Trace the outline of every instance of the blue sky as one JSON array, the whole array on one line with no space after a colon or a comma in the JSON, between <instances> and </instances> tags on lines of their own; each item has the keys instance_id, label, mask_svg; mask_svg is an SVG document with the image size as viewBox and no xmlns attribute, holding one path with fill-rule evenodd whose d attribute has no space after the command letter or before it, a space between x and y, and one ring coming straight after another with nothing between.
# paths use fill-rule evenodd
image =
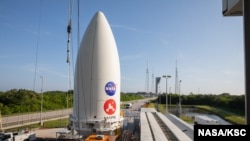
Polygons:
<instances>
[{"instance_id":1,"label":"blue sky","mask_svg":"<svg viewBox=\"0 0 250 141\"><path fill-rule=\"evenodd\" d=\"M178 79L181 80L181 93L186 94L192 93L211 94L220 94L225 92L232 94L245 94L244 73L243 19L242 16L232 17L223 17L222 12L222 0L188 0L178 0L174 1L170 0L125 0L121 1L101 0L80 0L79 36L82 37L88 24L95 13L100 10L104 13L111 27L116 40L120 59L121 69L121 91L126 92L132 92L145 91L147 78L146 71L147 65L149 70L148 76L149 90L152 91L152 74L156 77L166 74L172 76L168 81L171 92L174 92L175 86L175 69L177 60L178 72ZM0 91L6 91L14 88L40 91L42 80L39 76L43 76L43 91L56 90L69 90L69 84L68 65L66 62L67 35L66 28L68 23L69 11L69 0L0 0L0 38ZM73 15L72 14L73 26L71 45L73 49L71 57L72 61L71 66L75 61L77 48L77 0L74 0ZM165 79L162 79L159 86L159 92L165 92ZM73 79L73 65L71 67L71 79ZM71 89L73 86L73 80L71 80ZM37 66L36 63L36 50L37 52Z\"/></svg>"}]
</instances>

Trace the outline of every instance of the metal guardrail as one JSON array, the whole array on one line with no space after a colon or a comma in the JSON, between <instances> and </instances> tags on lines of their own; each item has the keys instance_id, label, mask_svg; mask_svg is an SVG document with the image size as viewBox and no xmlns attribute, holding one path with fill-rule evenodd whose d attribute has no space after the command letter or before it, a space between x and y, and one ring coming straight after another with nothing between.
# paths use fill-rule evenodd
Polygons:
<instances>
[{"instance_id":1,"label":"metal guardrail","mask_svg":"<svg viewBox=\"0 0 250 141\"><path fill-rule=\"evenodd\" d=\"M1 121L2 129L2 130L9 129L17 127L19 127L34 124L44 122L46 121L59 119L68 118L71 113L72 113L72 109L62 109L64 110L59 110L53 111L32 113L27 114L23 114L19 115L11 116L2 117Z\"/></svg>"}]
</instances>

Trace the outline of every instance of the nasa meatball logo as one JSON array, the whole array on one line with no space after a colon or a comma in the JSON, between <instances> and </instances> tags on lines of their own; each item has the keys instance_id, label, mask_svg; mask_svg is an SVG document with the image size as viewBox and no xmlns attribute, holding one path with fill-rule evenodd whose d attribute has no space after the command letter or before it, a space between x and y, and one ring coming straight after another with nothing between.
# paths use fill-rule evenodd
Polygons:
<instances>
[{"instance_id":1,"label":"nasa meatball logo","mask_svg":"<svg viewBox=\"0 0 250 141\"><path fill-rule=\"evenodd\" d=\"M107 95L112 96L115 94L116 90L116 86L114 82L111 81L109 82L105 85L105 91Z\"/></svg>"},{"instance_id":2,"label":"nasa meatball logo","mask_svg":"<svg viewBox=\"0 0 250 141\"><path fill-rule=\"evenodd\" d=\"M104 110L106 114L111 115L115 113L116 109L116 102L112 99L107 99L109 100L105 101L104 106Z\"/></svg>"}]
</instances>

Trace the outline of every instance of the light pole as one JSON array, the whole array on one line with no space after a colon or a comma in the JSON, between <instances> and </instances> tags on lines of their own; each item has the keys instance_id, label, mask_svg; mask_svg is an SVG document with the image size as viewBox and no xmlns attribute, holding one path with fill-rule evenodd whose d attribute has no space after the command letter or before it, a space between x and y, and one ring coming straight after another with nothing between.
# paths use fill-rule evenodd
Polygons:
<instances>
[{"instance_id":1,"label":"light pole","mask_svg":"<svg viewBox=\"0 0 250 141\"><path fill-rule=\"evenodd\" d=\"M41 107L40 116L40 125L42 126L43 125L42 118L43 102L43 76L40 76L41 80L41 102L40 109Z\"/></svg>"},{"instance_id":2,"label":"light pole","mask_svg":"<svg viewBox=\"0 0 250 141\"><path fill-rule=\"evenodd\" d=\"M171 87L169 87L169 95L170 93L169 98L170 98L169 101L169 105L171 105Z\"/></svg>"},{"instance_id":3,"label":"light pole","mask_svg":"<svg viewBox=\"0 0 250 141\"><path fill-rule=\"evenodd\" d=\"M162 77L166 79L166 115L168 112L168 94L167 89L168 91L167 79L172 77L169 75L163 75Z\"/></svg>"},{"instance_id":4,"label":"light pole","mask_svg":"<svg viewBox=\"0 0 250 141\"><path fill-rule=\"evenodd\" d=\"M179 80L179 112L181 115L181 84L182 80Z\"/></svg>"},{"instance_id":5,"label":"light pole","mask_svg":"<svg viewBox=\"0 0 250 141\"><path fill-rule=\"evenodd\" d=\"M159 104L161 104L161 88L162 87L158 86L159 91L158 95L159 93Z\"/></svg>"}]
</instances>

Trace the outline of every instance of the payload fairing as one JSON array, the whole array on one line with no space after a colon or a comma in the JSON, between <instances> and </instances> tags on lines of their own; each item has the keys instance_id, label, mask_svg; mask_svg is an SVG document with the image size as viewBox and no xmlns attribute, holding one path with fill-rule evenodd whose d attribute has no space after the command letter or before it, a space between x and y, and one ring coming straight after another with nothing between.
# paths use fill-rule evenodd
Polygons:
<instances>
[{"instance_id":1,"label":"payload fairing","mask_svg":"<svg viewBox=\"0 0 250 141\"><path fill-rule=\"evenodd\" d=\"M118 52L115 40L112 31L106 18L104 14L99 10L94 16L89 24L85 33L83 37L78 51L75 69L74 84L74 99L73 112L70 118L72 124L72 128L82 135L88 135L92 133L99 132L108 131L114 131L122 127L123 123L123 117L120 116L120 65Z\"/></svg>"}]
</instances>

